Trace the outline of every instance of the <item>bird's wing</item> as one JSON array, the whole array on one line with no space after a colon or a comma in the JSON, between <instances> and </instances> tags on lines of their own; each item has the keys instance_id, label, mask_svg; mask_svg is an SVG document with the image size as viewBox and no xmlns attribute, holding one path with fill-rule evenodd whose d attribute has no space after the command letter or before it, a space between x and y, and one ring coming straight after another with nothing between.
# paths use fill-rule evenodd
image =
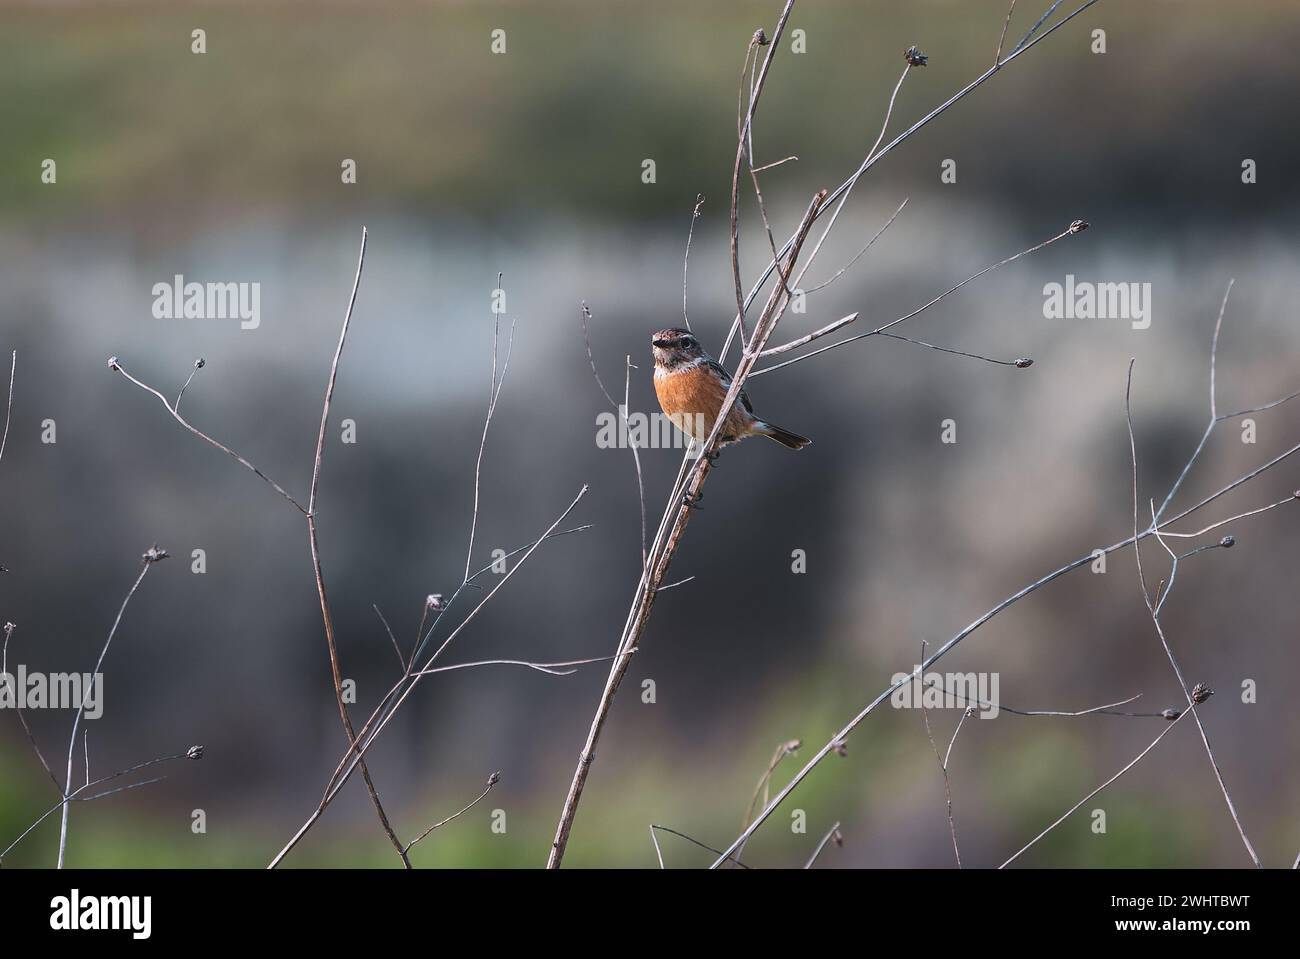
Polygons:
<instances>
[{"instance_id":1,"label":"bird's wing","mask_svg":"<svg viewBox=\"0 0 1300 959\"><path fill-rule=\"evenodd\" d=\"M707 364L711 370L717 373L724 387L729 389L732 382L732 377L730 373L717 362L710 359ZM742 404L746 411L753 415L752 405L746 393L742 390L739 397Z\"/></svg>"}]
</instances>

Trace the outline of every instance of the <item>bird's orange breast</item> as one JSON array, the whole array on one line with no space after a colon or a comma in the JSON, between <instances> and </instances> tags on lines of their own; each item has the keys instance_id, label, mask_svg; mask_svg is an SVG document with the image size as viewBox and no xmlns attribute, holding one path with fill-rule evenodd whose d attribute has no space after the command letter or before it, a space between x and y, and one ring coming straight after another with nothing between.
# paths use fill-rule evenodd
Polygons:
<instances>
[{"instance_id":1,"label":"bird's orange breast","mask_svg":"<svg viewBox=\"0 0 1300 959\"><path fill-rule=\"evenodd\" d=\"M719 379L704 366L697 366L680 371L667 373L657 372L654 379L656 393L662 410L679 429L698 440L704 440L714 424L727 392ZM723 430L734 435L741 435L745 432L741 407L737 404L728 420L736 420L735 429Z\"/></svg>"}]
</instances>

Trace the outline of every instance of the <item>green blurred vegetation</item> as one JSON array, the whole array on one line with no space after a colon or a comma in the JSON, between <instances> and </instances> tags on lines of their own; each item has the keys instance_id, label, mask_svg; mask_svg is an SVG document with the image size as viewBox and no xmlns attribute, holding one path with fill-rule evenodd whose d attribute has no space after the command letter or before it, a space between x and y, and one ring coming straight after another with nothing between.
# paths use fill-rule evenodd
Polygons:
<instances>
[{"instance_id":1,"label":"green blurred vegetation","mask_svg":"<svg viewBox=\"0 0 1300 959\"><path fill-rule=\"evenodd\" d=\"M384 205L407 213L454 212L481 218L544 212L589 218L681 216L679 197L727 194L740 61L752 28L773 23L780 4L749 0L731 3L434 3L14 5L0 8L0 127L6 131L0 206L10 216L84 215L91 210L140 222L165 221L190 211L310 205L316 212ZM1284 0L1227 5L1202 1L1173 6L1102 3L1014 66L1018 79L979 93L914 142L889 175L904 185L932 181L939 146L981 135L982 151L1014 144L1014 156L990 164L976 153L974 178L989 190L1011 187L1032 193L1091 176L1115 180L1128 198L1160 187L1129 168L1136 157L1167 161L1171 143L1233 158L1258 138L1262 121L1243 115L1230 127L1213 121L1234 114L1233 96L1265 93L1296 69L1287 52L1300 37L1300 14ZM987 68L1006 4L995 1L956 4L934 0L915 4L827 2L799 4L789 28L806 30L807 55L781 54L779 73L765 94L758 146L765 158L799 154L801 178L831 180L858 157L873 137L908 43L920 42L932 60L908 82L897 119L915 118ZM1043 134L1040 113L1067 111L1077 136L1070 145ZM45 157L58 158L61 188L52 196L36 184ZM1214 63L1188 63L1192 43L1217 35ZM1099 23L1109 31L1107 56L1091 55L1087 30ZM1117 112L1104 107L1110 94L1141 90L1139 105ZM340 190L339 165L344 157L359 161L359 184ZM660 190L640 188L641 160L656 158ZM507 30L507 54L489 54L489 34L496 26ZM199 26L207 32L207 54L190 53L190 31ZM1208 117L1198 132L1178 127L1193 110ZM1033 15L1026 7L1010 32L1017 37ZM1108 149L1105 165L1098 164L1099 137Z\"/></svg>"}]
</instances>

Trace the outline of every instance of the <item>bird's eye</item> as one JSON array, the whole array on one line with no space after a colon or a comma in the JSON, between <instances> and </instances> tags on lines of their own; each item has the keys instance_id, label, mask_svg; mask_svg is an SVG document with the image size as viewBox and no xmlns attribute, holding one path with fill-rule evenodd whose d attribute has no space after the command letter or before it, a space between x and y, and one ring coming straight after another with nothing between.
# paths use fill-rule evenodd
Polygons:
<instances>
[{"instance_id":1,"label":"bird's eye","mask_svg":"<svg viewBox=\"0 0 1300 959\"><path fill-rule=\"evenodd\" d=\"M688 336L683 336L680 340L680 344L684 347L689 348L694 346L694 341L692 337Z\"/></svg>"}]
</instances>

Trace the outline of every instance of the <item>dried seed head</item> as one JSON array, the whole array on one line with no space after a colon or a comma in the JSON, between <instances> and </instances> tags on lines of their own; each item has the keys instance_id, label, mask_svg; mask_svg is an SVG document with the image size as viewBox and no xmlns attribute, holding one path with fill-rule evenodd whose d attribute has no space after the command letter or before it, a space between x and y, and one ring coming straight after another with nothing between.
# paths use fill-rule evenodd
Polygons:
<instances>
[{"instance_id":1,"label":"dried seed head","mask_svg":"<svg viewBox=\"0 0 1300 959\"><path fill-rule=\"evenodd\" d=\"M201 745L196 745L189 747L186 753L186 758L190 760L197 761L203 759L205 748Z\"/></svg>"},{"instance_id":2,"label":"dried seed head","mask_svg":"<svg viewBox=\"0 0 1300 959\"><path fill-rule=\"evenodd\" d=\"M1227 535L1221 539L1218 545L1223 548L1232 548L1235 544L1235 540L1233 536Z\"/></svg>"},{"instance_id":3,"label":"dried seed head","mask_svg":"<svg viewBox=\"0 0 1300 959\"><path fill-rule=\"evenodd\" d=\"M17 628L15 624L11 622L6 622L3 627L3 630L6 635L11 634Z\"/></svg>"},{"instance_id":4,"label":"dried seed head","mask_svg":"<svg viewBox=\"0 0 1300 959\"><path fill-rule=\"evenodd\" d=\"M763 29L759 28L754 32L752 39L752 43L759 46L765 46L769 45L769 41Z\"/></svg>"},{"instance_id":5,"label":"dried seed head","mask_svg":"<svg viewBox=\"0 0 1300 959\"><path fill-rule=\"evenodd\" d=\"M195 361L194 365L195 369L201 369L207 364L204 358L200 357Z\"/></svg>"},{"instance_id":6,"label":"dried seed head","mask_svg":"<svg viewBox=\"0 0 1300 959\"><path fill-rule=\"evenodd\" d=\"M801 747L802 743L800 739L794 739L787 742L783 745L783 752L788 755L795 753Z\"/></svg>"},{"instance_id":7,"label":"dried seed head","mask_svg":"<svg viewBox=\"0 0 1300 959\"><path fill-rule=\"evenodd\" d=\"M111 371L120 371L120 367L118 363L118 358L115 356L111 356L108 361L108 366Z\"/></svg>"},{"instance_id":8,"label":"dried seed head","mask_svg":"<svg viewBox=\"0 0 1300 959\"><path fill-rule=\"evenodd\" d=\"M1165 720L1172 721L1178 719L1181 713L1178 709L1168 708L1162 711L1161 715Z\"/></svg>"},{"instance_id":9,"label":"dried seed head","mask_svg":"<svg viewBox=\"0 0 1300 959\"><path fill-rule=\"evenodd\" d=\"M155 563L167 558L171 555L163 548L155 544L148 549L141 557L147 563Z\"/></svg>"},{"instance_id":10,"label":"dried seed head","mask_svg":"<svg viewBox=\"0 0 1300 959\"><path fill-rule=\"evenodd\" d=\"M1204 702L1214 695L1214 691L1203 683L1196 683L1192 690L1192 699L1194 703L1199 704Z\"/></svg>"},{"instance_id":11,"label":"dried seed head","mask_svg":"<svg viewBox=\"0 0 1300 959\"><path fill-rule=\"evenodd\" d=\"M487 784L489 788L495 786L500 781L501 775L499 771L492 773L489 778Z\"/></svg>"},{"instance_id":12,"label":"dried seed head","mask_svg":"<svg viewBox=\"0 0 1300 959\"><path fill-rule=\"evenodd\" d=\"M1014 362L1015 367L1023 369L1032 366L1034 361L1029 357L1019 357Z\"/></svg>"},{"instance_id":13,"label":"dried seed head","mask_svg":"<svg viewBox=\"0 0 1300 959\"><path fill-rule=\"evenodd\" d=\"M1090 224L1088 222L1081 219L1077 219L1070 224L1069 231L1072 234L1077 234L1082 232L1089 228Z\"/></svg>"},{"instance_id":14,"label":"dried seed head","mask_svg":"<svg viewBox=\"0 0 1300 959\"><path fill-rule=\"evenodd\" d=\"M1300 499L1300 489L1296 489L1298 490L1294 491L1293 495L1296 499Z\"/></svg>"},{"instance_id":15,"label":"dried seed head","mask_svg":"<svg viewBox=\"0 0 1300 959\"><path fill-rule=\"evenodd\" d=\"M921 52L917 46L913 45L908 47L904 54L906 61L910 66L917 67L923 67L927 65L928 61L928 57Z\"/></svg>"},{"instance_id":16,"label":"dried seed head","mask_svg":"<svg viewBox=\"0 0 1300 959\"><path fill-rule=\"evenodd\" d=\"M426 607L431 610L441 610L443 607L442 598L442 594L429 594L426 598Z\"/></svg>"},{"instance_id":17,"label":"dried seed head","mask_svg":"<svg viewBox=\"0 0 1300 959\"><path fill-rule=\"evenodd\" d=\"M842 757L847 757L847 742L841 739L834 742L831 748L836 754Z\"/></svg>"},{"instance_id":18,"label":"dried seed head","mask_svg":"<svg viewBox=\"0 0 1300 959\"><path fill-rule=\"evenodd\" d=\"M833 831L832 840L837 847L843 847L844 843L843 836L840 830L837 828Z\"/></svg>"}]
</instances>

